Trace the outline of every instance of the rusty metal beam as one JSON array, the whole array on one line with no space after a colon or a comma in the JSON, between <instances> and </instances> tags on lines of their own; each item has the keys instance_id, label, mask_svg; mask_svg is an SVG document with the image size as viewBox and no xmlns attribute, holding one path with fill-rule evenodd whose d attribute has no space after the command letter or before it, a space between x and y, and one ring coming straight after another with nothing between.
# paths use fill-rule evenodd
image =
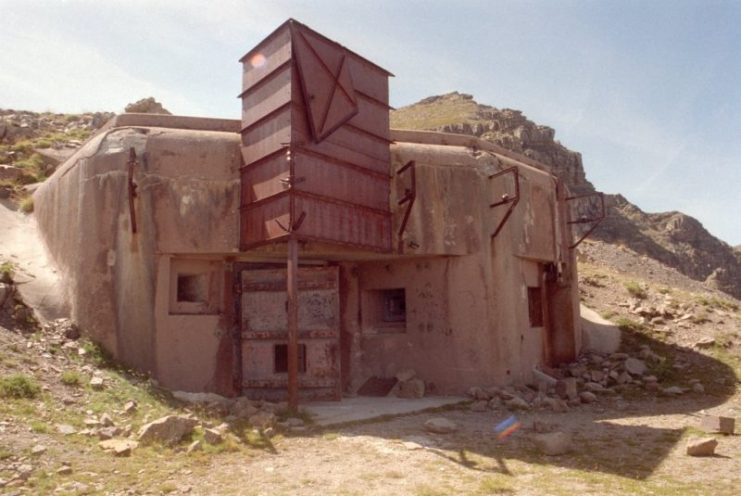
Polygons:
<instances>
[{"instance_id":1,"label":"rusty metal beam","mask_svg":"<svg viewBox=\"0 0 741 496\"><path fill-rule=\"evenodd\" d=\"M288 390L288 407L296 412L298 408L298 293L298 240L292 235L288 241L287 274L287 300L288 334L287 354Z\"/></svg>"},{"instance_id":2,"label":"rusty metal beam","mask_svg":"<svg viewBox=\"0 0 741 496\"><path fill-rule=\"evenodd\" d=\"M137 195L137 186L134 180L134 168L138 163L134 147L130 147L129 151L128 172L128 200L132 234L137 234L137 229L135 203L134 199Z\"/></svg>"},{"instance_id":3,"label":"rusty metal beam","mask_svg":"<svg viewBox=\"0 0 741 496\"><path fill-rule=\"evenodd\" d=\"M601 192L594 192L585 194L572 196L565 198L565 202L598 196L599 197L600 205L600 212L596 217L588 218L584 218L568 222L569 225L588 223L594 223L590 227L576 242L569 246L569 249L574 249L592 233L606 216L606 213L604 201L604 194Z\"/></svg>"},{"instance_id":4,"label":"rusty metal beam","mask_svg":"<svg viewBox=\"0 0 741 496\"><path fill-rule=\"evenodd\" d=\"M514 197L510 197L505 193L500 201L490 204L490 208L495 208L509 203L509 207L505 213L504 216L497 226L491 238L495 238L499 233L506 223L520 199L520 192L519 171L516 165L514 166L489 176L489 179L494 179L505 174L512 174L514 179L515 191Z\"/></svg>"},{"instance_id":5,"label":"rusty metal beam","mask_svg":"<svg viewBox=\"0 0 741 496\"><path fill-rule=\"evenodd\" d=\"M416 163L414 160L410 160L397 171L397 176L403 174L406 170L410 170L411 181L410 179L410 188L405 188L405 196L397 202L399 206L405 203L409 203L403 217L398 233L398 251L400 254L403 250L403 234L406 228L416 197Z\"/></svg>"}]
</instances>

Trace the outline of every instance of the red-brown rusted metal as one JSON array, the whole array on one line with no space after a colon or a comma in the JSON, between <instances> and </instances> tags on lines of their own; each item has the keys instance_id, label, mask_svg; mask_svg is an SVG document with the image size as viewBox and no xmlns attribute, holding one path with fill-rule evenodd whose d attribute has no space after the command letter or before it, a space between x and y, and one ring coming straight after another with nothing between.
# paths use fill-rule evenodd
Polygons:
<instances>
[{"instance_id":1,"label":"red-brown rusted metal","mask_svg":"<svg viewBox=\"0 0 741 496\"><path fill-rule=\"evenodd\" d=\"M296 313L296 343L306 347L306 371L297 375L297 399L340 399L340 369L339 346L340 327L339 308L339 268L335 266L309 267L299 267L293 291L297 299L295 305L288 304L290 278L287 273L290 266L263 268L258 263L241 267L241 340L243 347L243 371L242 392L248 396L255 398L281 400L289 398L290 382L288 372L277 373L274 369L274 346L287 345L290 354L290 332L292 307ZM287 362L289 366L294 359L289 355Z\"/></svg>"},{"instance_id":2,"label":"red-brown rusted metal","mask_svg":"<svg viewBox=\"0 0 741 496\"><path fill-rule=\"evenodd\" d=\"M589 223L593 223L585 233L575 242L569 246L569 249L574 249L596 229L606 215L604 200L604 194L601 192L596 192L572 196L565 198L566 202L588 198L598 197L599 199L600 212L595 217L586 217L567 222L570 225Z\"/></svg>"},{"instance_id":3,"label":"red-brown rusted metal","mask_svg":"<svg viewBox=\"0 0 741 496\"><path fill-rule=\"evenodd\" d=\"M398 232L398 251L400 254L403 250L403 234L406 228L416 197L416 164L413 160L408 162L397 171L397 175L400 175L409 169L410 173L410 186L405 189L404 197L397 202L399 206L408 203Z\"/></svg>"},{"instance_id":4,"label":"red-brown rusted metal","mask_svg":"<svg viewBox=\"0 0 741 496\"><path fill-rule=\"evenodd\" d=\"M298 304L298 241L292 236L288 241L287 272L286 283L288 327L287 331L288 337L287 343L288 405L293 412L298 411Z\"/></svg>"},{"instance_id":5,"label":"red-brown rusted metal","mask_svg":"<svg viewBox=\"0 0 741 496\"><path fill-rule=\"evenodd\" d=\"M503 217L500 221L491 237L496 239L496 237L504 226L518 203L520 198L520 191L519 170L516 165L489 176L489 179L494 179L509 173L513 175L514 186L515 192L513 198L506 194L503 195L500 201L490 204L490 208L495 208L509 203L509 206Z\"/></svg>"},{"instance_id":6,"label":"red-brown rusted metal","mask_svg":"<svg viewBox=\"0 0 741 496\"><path fill-rule=\"evenodd\" d=\"M135 199L137 195L137 186L134 180L134 170L138 163L134 147L130 147L129 151L128 172L128 201L132 235L137 233L137 226L135 206Z\"/></svg>"},{"instance_id":7,"label":"red-brown rusted metal","mask_svg":"<svg viewBox=\"0 0 741 496\"><path fill-rule=\"evenodd\" d=\"M391 251L391 215L389 203L390 183L388 80L390 73L296 21L289 20L241 59L244 69L243 87L242 150L245 165L241 171L242 194L241 209L240 248L245 251L269 242L284 242L291 236L303 241L319 241L383 252Z\"/></svg>"}]
</instances>

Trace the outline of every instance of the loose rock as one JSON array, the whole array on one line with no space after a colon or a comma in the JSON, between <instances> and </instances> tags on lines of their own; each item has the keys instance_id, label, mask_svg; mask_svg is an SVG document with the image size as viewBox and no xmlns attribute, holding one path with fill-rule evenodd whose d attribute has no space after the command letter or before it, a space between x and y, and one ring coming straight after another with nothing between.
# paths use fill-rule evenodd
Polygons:
<instances>
[{"instance_id":1,"label":"loose rock","mask_svg":"<svg viewBox=\"0 0 741 496\"><path fill-rule=\"evenodd\" d=\"M138 436L138 440L143 444L150 444L155 442L159 442L168 445L173 445L177 443L184 437L191 434L198 422L194 419L188 417L171 415L158 419L143 426L140 430Z\"/></svg>"},{"instance_id":2,"label":"loose rock","mask_svg":"<svg viewBox=\"0 0 741 496\"><path fill-rule=\"evenodd\" d=\"M712 456L715 454L715 450L718 444L717 440L711 437L694 437L687 440L686 453L690 456Z\"/></svg>"},{"instance_id":3,"label":"loose rock","mask_svg":"<svg viewBox=\"0 0 741 496\"><path fill-rule=\"evenodd\" d=\"M558 456L569 452L573 449L572 437L569 433L561 432L550 432L552 433L537 434L532 436L533 441L539 450L546 455L551 456Z\"/></svg>"},{"instance_id":4,"label":"loose rock","mask_svg":"<svg viewBox=\"0 0 741 496\"><path fill-rule=\"evenodd\" d=\"M433 418L427 420L424 424L424 428L429 431L434 433L443 434L455 432L459 429L456 423L448 419L441 417Z\"/></svg>"},{"instance_id":5,"label":"loose rock","mask_svg":"<svg viewBox=\"0 0 741 496\"><path fill-rule=\"evenodd\" d=\"M127 439L110 439L99 442L99 447L106 451L112 452L116 456L123 457L130 456L132 450L138 447L139 443L135 441Z\"/></svg>"}]
</instances>

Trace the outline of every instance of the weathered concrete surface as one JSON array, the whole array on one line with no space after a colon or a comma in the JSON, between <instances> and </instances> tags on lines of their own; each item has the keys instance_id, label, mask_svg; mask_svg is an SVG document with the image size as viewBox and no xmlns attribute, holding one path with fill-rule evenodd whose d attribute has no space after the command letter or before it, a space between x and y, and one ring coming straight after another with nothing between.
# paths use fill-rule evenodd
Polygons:
<instances>
[{"instance_id":1,"label":"weathered concrete surface","mask_svg":"<svg viewBox=\"0 0 741 496\"><path fill-rule=\"evenodd\" d=\"M616 352L620 346L621 336L621 331L615 324L603 318L596 312L583 305L580 305L580 310L583 345L584 350L607 354Z\"/></svg>"},{"instance_id":2,"label":"weathered concrete surface","mask_svg":"<svg viewBox=\"0 0 741 496\"><path fill-rule=\"evenodd\" d=\"M340 402L329 401L325 402L315 402L309 403L302 407L311 415L314 423L323 427L353 422L368 420L385 416L403 415L413 413L417 413L445 406L459 404L469 400L464 397L427 397L415 399L405 399L390 397L381 398L375 397L356 397L354 398L347 398Z\"/></svg>"},{"instance_id":3,"label":"weathered concrete surface","mask_svg":"<svg viewBox=\"0 0 741 496\"><path fill-rule=\"evenodd\" d=\"M90 140L46 181L34 195L37 219L47 246L65 280L72 316L80 327L125 363L141 370L162 373L164 385L183 389L202 388L214 371L198 367L200 381L189 380L188 371L193 370L193 359L203 362L202 353L219 346L218 318L210 317L205 323L192 318L187 324L168 317L171 312L167 304L155 308L154 300L167 302L171 291L169 266L159 254L218 254L218 259L237 249L239 188L237 175L240 162L238 135L230 133L175 129L133 127L109 129ZM132 233L128 199L128 158L133 146L140 163L134 168L133 179L137 186L135 205L137 233ZM189 330L198 330L200 340L187 340ZM167 379L180 376L184 379L168 383Z\"/></svg>"},{"instance_id":4,"label":"weathered concrete surface","mask_svg":"<svg viewBox=\"0 0 741 496\"><path fill-rule=\"evenodd\" d=\"M12 210L0 203L0 224L2 231L0 235L0 259L15 264L14 279L18 283L16 287L25 301L41 320L51 320L69 316L69 307L63 282L54 264L51 260L39 233L35 217Z\"/></svg>"}]
</instances>

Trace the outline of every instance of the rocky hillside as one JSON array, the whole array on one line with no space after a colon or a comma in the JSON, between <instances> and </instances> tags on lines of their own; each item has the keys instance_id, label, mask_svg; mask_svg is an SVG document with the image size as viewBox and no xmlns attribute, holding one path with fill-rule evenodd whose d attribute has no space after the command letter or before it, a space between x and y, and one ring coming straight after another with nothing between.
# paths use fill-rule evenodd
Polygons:
<instances>
[{"instance_id":1,"label":"rocky hillside","mask_svg":"<svg viewBox=\"0 0 741 496\"><path fill-rule=\"evenodd\" d=\"M736 297L741 297L741 251L716 238L705 230L699 221L680 212L646 213L620 195L606 195L607 217L593 234L593 238L627 246L638 253L655 259L693 278ZM472 96L454 92L445 95L433 96L394 111L391 118L391 126L397 128L422 129L474 135L548 165L569 187L574 194L594 192L594 186L587 180L580 153L570 150L554 139L554 129L531 122L519 110L501 109L477 103Z\"/></svg>"},{"instance_id":2,"label":"rocky hillside","mask_svg":"<svg viewBox=\"0 0 741 496\"><path fill-rule=\"evenodd\" d=\"M0 109L0 200L23 196L23 186L42 181L52 173L58 165L75 152L90 135L115 114L104 112L73 114L38 113L32 112Z\"/></svg>"}]
</instances>

